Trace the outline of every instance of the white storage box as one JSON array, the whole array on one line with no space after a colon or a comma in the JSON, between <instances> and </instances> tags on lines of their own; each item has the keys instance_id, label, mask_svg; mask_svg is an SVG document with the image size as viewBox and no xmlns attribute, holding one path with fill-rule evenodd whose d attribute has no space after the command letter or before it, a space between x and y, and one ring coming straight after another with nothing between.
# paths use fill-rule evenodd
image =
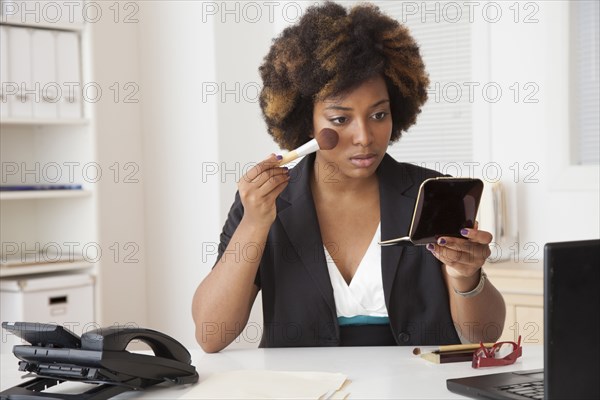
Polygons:
<instances>
[{"instance_id":1,"label":"white storage box","mask_svg":"<svg viewBox=\"0 0 600 400\"><path fill-rule=\"evenodd\" d=\"M79 335L86 331L96 328L94 312L94 277L86 274L72 274L47 277L37 277L14 279L1 279L0 284L0 320L12 322L18 321L60 324ZM22 344L22 340L3 330L0 353L12 352L12 346L16 344Z\"/></svg>"}]
</instances>

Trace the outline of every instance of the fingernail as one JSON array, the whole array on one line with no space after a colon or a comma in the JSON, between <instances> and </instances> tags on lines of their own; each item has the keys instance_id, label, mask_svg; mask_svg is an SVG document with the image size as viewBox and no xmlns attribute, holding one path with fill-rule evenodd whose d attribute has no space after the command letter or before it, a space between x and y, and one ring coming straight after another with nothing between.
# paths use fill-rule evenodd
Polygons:
<instances>
[{"instance_id":1,"label":"fingernail","mask_svg":"<svg viewBox=\"0 0 600 400\"><path fill-rule=\"evenodd\" d=\"M438 241L439 246L440 245L444 245L446 244L446 240L444 238L440 238Z\"/></svg>"},{"instance_id":2,"label":"fingernail","mask_svg":"<svg viewBox=\"0 0 600 400\"><path fill-rule=\"evenodd\" d=\"M469 234L469 230L465 228L461 229L460 233L464 236L467 236Z\"/></svg>"},{"instance_id":3,"label":"fingernail","mask_svg":"<svg viewBox=\"0 0 600 400\"><path fill-rule=\"evenodd\" d=\"M281 155L277 155L276 158L278 160L282 160L283 156Z\"/></svg>"},{"instance_id":4,"label":"fingernail","mask_svg":"<svg viewBox=\"0 0 600 400\"><path fill-rule=\"evenodd\" d=\"M289 168L285 166L281 168L285 169L284 170L284 171L288 171L289 169Z\"/></svg>"},{"instance_id":5,"label":"fingernail","mask_svg":"<svg viewBox=\"0 0 600 400\"><path fill-rule=\"evenodd\" d=\"M433 251L435 247L432 243L430 243L426 245L426 247L429 251Z\"/></svg>"}]
</instances>

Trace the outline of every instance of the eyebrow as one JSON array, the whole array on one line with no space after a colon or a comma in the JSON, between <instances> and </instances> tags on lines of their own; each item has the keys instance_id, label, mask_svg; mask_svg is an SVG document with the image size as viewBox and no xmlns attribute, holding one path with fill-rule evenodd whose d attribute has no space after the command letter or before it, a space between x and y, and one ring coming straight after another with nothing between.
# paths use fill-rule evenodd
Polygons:
<instances>
[{"instance_id":1,"label":"eyebrow","mask_svg":"<svg viewBox=\"0 0 600 400\"><path fill-rule=\"evenodd\" d=\"M350 107L345 107L333 104L324 108L326 109L330 109L346 111L350 111L354 110ZM389 99L382 99L369 107L369 108L373 108L378 106L387 102L388 103L390 102Z\"/></svg>"}]
</instances>

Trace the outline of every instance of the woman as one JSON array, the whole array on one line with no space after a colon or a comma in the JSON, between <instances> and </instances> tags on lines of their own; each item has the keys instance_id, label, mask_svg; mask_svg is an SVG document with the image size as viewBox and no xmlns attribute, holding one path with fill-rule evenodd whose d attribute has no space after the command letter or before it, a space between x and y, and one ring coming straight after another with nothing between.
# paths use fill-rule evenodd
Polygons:
<instances>
[{"instance_id":1,"label":"woman","mask_svg":"<svg viewBox=\"0 0 600 400\"><path fill-rule=\"evenodd\" d=\"M238 184L238 192L221 235L218 261L197 290L192 304L197 340L206 352L216 352L226 347L243 331L258 291L262 289L264 324L261 346L420 345L497 340L503 329L505 310L503 299L480 269L490 252L491 233L474 229L464 230L464 238L443 237L426 247L378 247L377 240L403 236L407 233L420 182L440 173L396 161L385 152L388 146L413 124L427 97L428 80L418 47L406 29L373 6L361 5L348 10L331 2L309 8L301 20L275 40L260 70L264 85L260 104L270 133L281 147L291 150L308 141L324 128L334 129L340 137L336 148L307 156L291 170L277 165L281 156L272 155L247 172Z\"/></svg>"}]
</instances>

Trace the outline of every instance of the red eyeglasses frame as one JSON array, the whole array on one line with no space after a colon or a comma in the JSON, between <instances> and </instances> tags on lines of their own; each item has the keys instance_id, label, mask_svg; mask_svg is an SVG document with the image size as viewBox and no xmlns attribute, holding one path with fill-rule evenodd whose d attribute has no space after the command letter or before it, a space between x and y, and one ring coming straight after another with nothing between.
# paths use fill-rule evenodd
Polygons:
<instances>
[{"instance_id":1,"label":"red eyeglasses frame","mask_svg":"<svg viewBox=\"0 0 600 400\"><path fill-rule=\"evenodd\" d=\"M487 349L481 341L480 346L473 354L472 367L475 368L509 365L515 363L518 358L522 356L521 337L519 334L517 343L509 341L498 342ZM513 345L513 351L504 357L500 358L496 358L495 355L503 345Z\"/></svg>"}]
</instances>

